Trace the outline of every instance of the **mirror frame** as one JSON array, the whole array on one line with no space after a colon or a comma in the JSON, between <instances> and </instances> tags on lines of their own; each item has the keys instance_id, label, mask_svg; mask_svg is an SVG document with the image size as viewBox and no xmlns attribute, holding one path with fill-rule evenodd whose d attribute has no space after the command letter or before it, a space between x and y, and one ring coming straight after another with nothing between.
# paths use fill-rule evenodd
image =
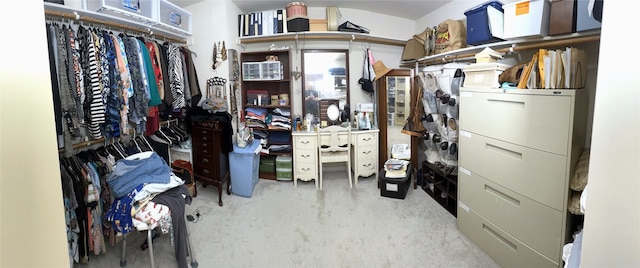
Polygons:
<instances>
[{"instance_id":1,"label":"mirror frame","mask_svg":"<svg viewBox=\"0 0 640 268\"><path fill-rule=\"evenodd\" d=\"M343 53L345 57L345 76L346 96L345 105L350 105L350 90L349 67L349 50L343 49L303 49L301 54L302 80L302 112L303 118L308 113L306 100L307 96L307 91L308 87L307 84L311 81L307 76L306 72L309 68L305 68L306 64L311 64L309 61L305 62L305 55L308 53ZM340 111L344 111L344 106L341 108L338 104ZM322 115L322 111L319 110L319 115ZM320 105L318 105L318 109L320 110ZM341 66L334 66L337 67L343 67Z\"/></svg>"}]
</instances>

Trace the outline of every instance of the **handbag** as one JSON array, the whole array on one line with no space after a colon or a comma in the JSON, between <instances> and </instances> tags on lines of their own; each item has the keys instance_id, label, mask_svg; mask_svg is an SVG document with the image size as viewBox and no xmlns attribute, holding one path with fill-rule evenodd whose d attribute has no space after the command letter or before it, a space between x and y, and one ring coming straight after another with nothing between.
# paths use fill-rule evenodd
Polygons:
<instances>
[{"instance_id":1,"label":"handbag","mask_svg":"<svg viewBox=\"0 0 640 268\"><path fill-rule=\"evenodd\" d=\"M358 82L361 86L364 91L368 93L373 93L374 91L373 84L373 80L374 80L376 76L371 62L372 60L372 54L370 50L366 48L365 53L363 69L363 77L358 80Z\"/></svg>"},{"instance_id":2,"label":"handbag","mask_svg":"<svg viewBox=\"0 0 640 268\"><path fill-rule=\"evenodd\" d=\"M212 113L221 112L228 112L228 106L226 98L222 92L224 91L226 84L227 80L223 78L218 77L214 77L207 80L207 97L201 105L203 109L208 110Z\"/></svg>"}]
</instances>

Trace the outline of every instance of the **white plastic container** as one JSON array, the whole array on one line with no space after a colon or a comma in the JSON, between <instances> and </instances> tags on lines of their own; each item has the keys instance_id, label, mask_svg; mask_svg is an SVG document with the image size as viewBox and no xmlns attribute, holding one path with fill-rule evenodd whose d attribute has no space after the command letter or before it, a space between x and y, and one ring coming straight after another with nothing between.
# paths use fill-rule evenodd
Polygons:
<instances>
[{"instance_id":1,"label":"white plastic container","mask_svg":"<svg viewBox=\"0 0 640 268\"><path fill-rule=\"evenodd\" d=\"M170 2L166 0L159 0L159 4L156 17L157 19L158 26L165 28L172 31L176 31L180 32L184 34L191 35L192 31L192 17L191 13Z\"/></svg>"},{"instance_id":2,"label":"white plastic container","mask_svg":"<svg viewBox=\"0 0 640 268\"><path fill-rule=\"evenodd\" d=\"M463 71L465 74L465 79L463 83L463 87L490 88L500 88L499 79L499 75L506 69L510 67L509 65L498 63L475 63L464 67Z\"/></svg>"},{"instance_id":3,"label":"white plastic container","mask_svg":"<svg viewBox=\"0 0 640 268\"><path fill-rule=\"evenodd\" d=\"M139 0L135 1L129 0L84 0L83 6L88 10L107 14L111 16L132 20L136 20L145 23L153 25L157 24L155 16L158 3L158 0Z\"/></svg>"},{"instance_id":4,"label":"white plastic container","mask_svg":"<svg viewBox=\"0 0 640 268\"><path fill-rule=\"evenodd\" d=\"M550 9L550 2L547 0L526 0L503 5L504 13L504 35L505 39L513 39L522 37L543 36L548 36Z\"/></svg>"}]
</instances>

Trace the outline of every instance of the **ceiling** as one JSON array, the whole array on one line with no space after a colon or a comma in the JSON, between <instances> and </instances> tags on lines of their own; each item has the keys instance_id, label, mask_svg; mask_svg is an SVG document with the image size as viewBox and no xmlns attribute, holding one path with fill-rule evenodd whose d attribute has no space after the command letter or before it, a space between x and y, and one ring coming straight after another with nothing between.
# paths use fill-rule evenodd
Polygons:
<instances>
[{"instance_id":1,"label":"ceiling","mask_svg":"<svg viewBox=\"0 0 640 268\"><path fill-rule=\"evenodd\" d=\"M406 18L412 20L416 20L436 9L451 1L452 0L359 0L309 0L305 1L300 1L305 3L307 7L323 7L334 6L340 8L360 9L377 13ZM280 8L285 8L288 3L293 2L289 0L231 0L236 4L238 8L244 12L252 12ZM173 3L183 8L194 3L205 1L218 1L216 0L172 0Z\"/></svg>"}]
</instances>

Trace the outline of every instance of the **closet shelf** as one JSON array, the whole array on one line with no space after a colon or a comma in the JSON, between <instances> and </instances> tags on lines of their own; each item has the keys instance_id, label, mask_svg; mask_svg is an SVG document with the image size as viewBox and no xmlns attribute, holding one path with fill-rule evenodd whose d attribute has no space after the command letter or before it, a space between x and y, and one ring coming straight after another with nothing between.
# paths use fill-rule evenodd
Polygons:
<instances>
[{"instance_id":1,"label":"closet shelf","mask_svg":"<svg viewBox=\"0 0 640 268\"><path fill-rule=\"evenodd\" d=\"M322 41L333 40L366 42L371 43L405 47L406 40L400 40L384 37L374 36L367 34L346 32L332 31L325 32L301 32L277 34L272 35L260 36L238 37L237 44L246 44L270 42L285 41L294 41L317 40Z\"/></svg>"},{"instance_id":2,"label":"closet shelf","mask_svg":"<svg viewBox=\"0 0 640 268\"><path fill-rule=\"evenodd\" d=\"M180 43L186 43L186 38L190 36L184 33L171 31L169 30L157 27L152 24L115 17L100 13L82 9L75 8L58 4L44 2L45 16L50 17L64 19L75 22L82 22L90 24L96 24L108 26L119 29L137 32L143 34L150 35L173 42Z\"/></svg>"},{"instance_id":3,"label":"closet shelf","mask_svg":"<svg viewBox=\"0 0 640 268\"><path fill-rule=\"evenodd\" d=\"M600 29L591 31L554 36L549 36L538 38L530 38L511 40L486 44L475 46L471 46L456 50L425 57L415 60L402 61L400 64L401 67L413 68L419 66L424 66L434 64L441 64L458 60L469 60L474 59L475 54L488 47L498 52L505 53L541 48L556 47L570 46L578 44L596 42L600 42Z\"/></svg>"}]
</instances>

